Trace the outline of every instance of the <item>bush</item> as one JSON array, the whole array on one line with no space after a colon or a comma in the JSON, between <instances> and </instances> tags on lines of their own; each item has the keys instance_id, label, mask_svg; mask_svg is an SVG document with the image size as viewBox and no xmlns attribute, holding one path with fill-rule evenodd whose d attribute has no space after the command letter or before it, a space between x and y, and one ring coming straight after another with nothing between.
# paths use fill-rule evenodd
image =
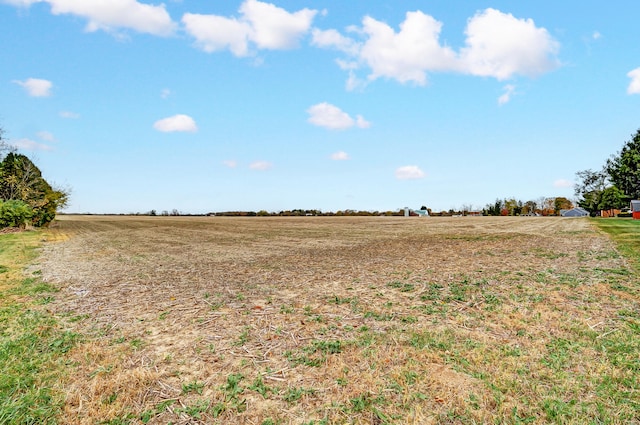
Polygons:
<instances>
[{"instance_id":1,"label":"bush","mask_svg":"<svg viewBox=\"0 0 640 425\"><path fill-rule=\"evenodd\" d=\"M29 205L22 201L16 200L7 200L9 201L0 202L0 227L17 227L24 228L33 215L33 211Z\"/></svg>"}]
</instances>

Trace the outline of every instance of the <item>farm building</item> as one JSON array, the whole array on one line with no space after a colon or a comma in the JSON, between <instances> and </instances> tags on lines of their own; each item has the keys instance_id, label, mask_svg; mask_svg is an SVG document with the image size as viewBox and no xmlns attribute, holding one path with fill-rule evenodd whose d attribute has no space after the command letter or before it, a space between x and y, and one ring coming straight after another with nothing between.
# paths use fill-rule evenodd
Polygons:
<instances>
[{"instance_id":1,"label":"farm building","mask_svg":"<svg viewBox=\"0 0 640 425\"><path fill-rule=\"evenodd\" d=\"M633 218L636 219L640 219L640 200L631 200L630 202L630 206Z\"/></svg>"},{"instance_id":2,"label":"farm building","mask_svg":"<svg viewBox=\"0 0 640 425\"><path fill-rule=\"evenodd\" d=\"M559 214L563 217L584 217L589 216L589 212L584 209L579 207L577 207L567 210L561 210Z\"/></svg>"}]
</instances>

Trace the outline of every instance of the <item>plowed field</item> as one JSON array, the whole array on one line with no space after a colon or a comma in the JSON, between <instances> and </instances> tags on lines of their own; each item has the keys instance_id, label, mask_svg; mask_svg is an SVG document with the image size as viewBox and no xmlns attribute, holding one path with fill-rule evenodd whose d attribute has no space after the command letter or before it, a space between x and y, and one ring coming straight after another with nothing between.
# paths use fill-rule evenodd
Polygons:
<instances>
[{"instance_id":1,"label":"plowed field","mask_svg":"<svg viewBox=\"0 0 640 425\"><path fill-rule=\"evenodd\" d=\"M638 352L611 355L611 346L630 330L624 312L638 312L637 278L604 235L593 228L588 220L533 217L394 218L334 217L274 218L61 216L34 269L61 290L46 307L65 318L67 327L86 336L84 342L74 349L71 375L61 385L66 393L65 423L203 423L245 424L396 423L583 423L605 418L623 422L637 414L639 398L626 383ZM610 387L624 392L613 397Z\"/></svg>"}]
</instances>

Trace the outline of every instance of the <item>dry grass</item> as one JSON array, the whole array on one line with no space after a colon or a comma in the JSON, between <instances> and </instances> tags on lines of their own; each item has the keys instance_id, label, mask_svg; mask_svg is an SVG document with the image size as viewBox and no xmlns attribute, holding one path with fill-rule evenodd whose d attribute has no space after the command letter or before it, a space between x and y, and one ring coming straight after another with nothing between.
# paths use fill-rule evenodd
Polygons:
<instances>
[{"instance_id":1,"label":"dry grass","mask_svg":"<svg viewBox=\"0 0 640 425\"><path fill-rule=\"evenodd\" d=\"M67 319L67 327L88 337L71 353L75 366L69 381L60 383L68 395L62 423L225 423L268 424L355 423L359 424L416 423L629 423L640 411L635 377L637 354L628 324L636 319L620 312L638 312L638 281L609 241L586 221L551 218L276 218L61 217L37 265L44 279L62 289L48 308Z\"/></svg>"}]
</instances>

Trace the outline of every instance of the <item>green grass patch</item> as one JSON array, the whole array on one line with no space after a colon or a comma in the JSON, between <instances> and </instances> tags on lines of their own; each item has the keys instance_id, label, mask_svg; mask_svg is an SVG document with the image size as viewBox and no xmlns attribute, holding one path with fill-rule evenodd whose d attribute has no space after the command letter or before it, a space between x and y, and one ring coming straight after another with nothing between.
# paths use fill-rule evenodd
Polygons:
<instances>
[{"instance_id":1,"label":"green grass patch","mask_svg":"<svg viewBox=\"0 0 640 425\"><path fill-rule=\"evenodd\" d=\"M39 245L41 238L41 232L26 232L17 234L0 235L0 261L2 265L2 272L7 278L3 296L0 300L0 424L54 424L65 398L57 386L65 370L64 355L75 345L80 337L76 334L63 330L55 317L37 307L53 299L47 293L55 292L55 288L42 282L35 277L25 279L21 272L35 256L35 250Z\"/></svg>"},{"instance_id":2,"label":"green grass patch","mask_svg":"<svg viewBox=\"0 0 640 425\"><path fill-rule=\"evenodd\" d=\"M619 250L634 266L637 271L640 271L640 220L626 219L597 219L595 218L590 221L595 224L599 229L607 233L616 244Z\"/></svg>"}]
</instances>

